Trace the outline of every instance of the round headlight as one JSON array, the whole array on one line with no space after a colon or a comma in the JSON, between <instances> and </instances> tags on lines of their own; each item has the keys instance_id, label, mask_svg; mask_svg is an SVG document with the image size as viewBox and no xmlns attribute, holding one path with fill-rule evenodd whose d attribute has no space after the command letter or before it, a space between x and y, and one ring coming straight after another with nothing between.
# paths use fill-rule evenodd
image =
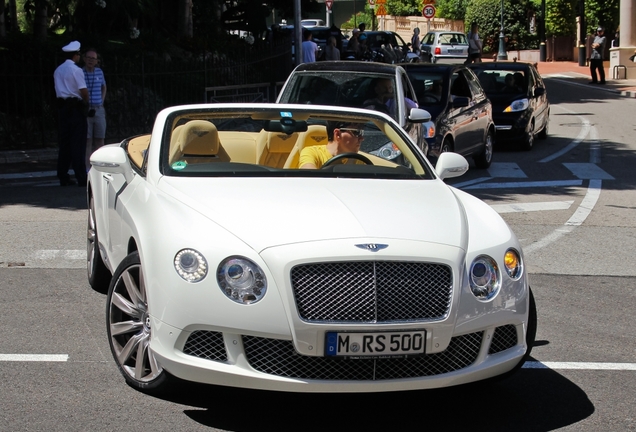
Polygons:
<instances>
[{"instance_id":1,"label":"round headlight","mask_svg":"<svg viewBox=\"0 0 636 432\"><path fill-rule=\"evenodd\" d=\"M471 291L479 300L489 300L495 296L498 292L500 287L500 274L497 264L493 258L483 255L477 257L471 265L469 278Z\"/></svg>"},{"instance_id":2,"label":"round headlight","mask_svg":"<svg viewBox=\"0 0 636 432\"><path fill-rule=\"evenodd\" d=\"M504 264L506 271L511 278L515 280L519 279L522 275L523 267L519 253L515 249L510 249L505 252L504 258Z\"/></svg>"},{"instance_id":3,"label":"round headlight","mask_svg":"<svg viewBox=\"0 0 636 432\"><path fill-rule=\"evenodd\" d=\"M198 251L191 249L183 249L177 253L174 259L174 265L177 272L182 278L188 282L198 282L207 276L208 266L206 260Z\"/></svg>"},{"instance_id":4,"label":"round headlight","mask_svg":"<svg viewBox=\"0 0 636 432\"><path fill-rule=\"evenodd\" d=\"M236 302L242 304L251 304L257 302L262 299L266 292L267 288L267 283L265 275L259 266L250 260L240 257L230 257L223 261L219 266L217 272L217 280L221 289L227 297Z\"/></svg>"}]
</instances>

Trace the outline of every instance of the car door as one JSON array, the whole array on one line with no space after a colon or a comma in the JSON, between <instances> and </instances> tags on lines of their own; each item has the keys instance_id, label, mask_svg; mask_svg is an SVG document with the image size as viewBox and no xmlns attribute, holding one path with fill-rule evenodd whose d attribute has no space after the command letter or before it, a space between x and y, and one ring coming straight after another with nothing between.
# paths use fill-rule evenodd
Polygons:
<instances>
[{"instance_id":1,"label":"car door","mask_svg":"<svg viewBox=\"0 0 636 432\"><path fill-rule=\"evenodd\" d=\"M454 140L454 151L464 154L468 154L474 145L471 141L471 135L474 136L472 129L473 115L472 96L465 73L460 69L455 69L452 74L450 80L450 95L448 117L449 123L452 127L450 131Z\"/></svg>"},{"instance_id":2,"label":"car door","mask_svg":"<svg viewBox=\"0 0 636 432\"><path fill-rule=\"evenodd\" d=\"M478 78L471 69L465 68L461 71L465 74L471 94L470 111L471 111L470 138L470 144L471 152L480 152L485 142L486 136L492 120L492 109L491 104L484 91Z\"/></svg>"},{"instance_id":3,"label":"car door","mask_svg":"<svg viewBox=\"0 0 636 432\"><path fill-rule=\"evenodd\" d=\"M544 128L548 120L549 111L548 108L549 105L544 83L537 71L533 68L529 68L530 73L529 75L531 92L531 96L535 105L535 123L537 132ZM542 90L536 90L538 89L544 89Z\"/></svg>"},{"instance_id":4,"label":"car door","mask_svg":"<svg viewBox=\"0 0 636 432\"><path fill-rule=\"evenodd\" d=\"M396 90L398 91L398 95L403 95L399 99L398 104L399 108L398 117L398 121L404 130L408 133L411 138L421 149L425 150L427 147L424 136L423 127L422 123L415 123L408 120L408 117L413 104L417 106L417 98L406 73L403 69L398 68L398 82L400 82L400 86Z\"/></svg>"}]
</instances>

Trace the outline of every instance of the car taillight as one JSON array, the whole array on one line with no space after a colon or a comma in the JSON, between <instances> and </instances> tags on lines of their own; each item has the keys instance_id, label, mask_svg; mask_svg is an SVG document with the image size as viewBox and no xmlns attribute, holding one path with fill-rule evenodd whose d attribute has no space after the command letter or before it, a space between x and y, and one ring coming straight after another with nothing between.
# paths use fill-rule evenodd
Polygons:
<instances>
[{"instance_id":1,"label":"car taillight","mask_svg":"<svg viewBox=\"0 0 636 432\"><path fill-rule=\"evenodd\" d=\"M436 47L435 50L435 55L440 55L441 53L441 49L440 47Z\"/></svg>"}]
</instances>

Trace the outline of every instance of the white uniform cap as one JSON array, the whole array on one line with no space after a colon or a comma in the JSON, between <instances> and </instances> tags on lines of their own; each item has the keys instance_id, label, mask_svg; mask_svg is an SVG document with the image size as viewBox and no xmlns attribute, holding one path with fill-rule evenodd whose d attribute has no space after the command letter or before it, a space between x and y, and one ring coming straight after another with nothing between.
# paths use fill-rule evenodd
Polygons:
<instances>
[{"instance_id":1,"label":"white uniform cap","mask_svg":"<svg viewBox=\"0 0 636 432\"><path fill-rule=\"evenodd\" d=\"M65 52L77 52L79 51L81 46L79 41L72 41L61 49Z\"/></svg>"}]
</instances>

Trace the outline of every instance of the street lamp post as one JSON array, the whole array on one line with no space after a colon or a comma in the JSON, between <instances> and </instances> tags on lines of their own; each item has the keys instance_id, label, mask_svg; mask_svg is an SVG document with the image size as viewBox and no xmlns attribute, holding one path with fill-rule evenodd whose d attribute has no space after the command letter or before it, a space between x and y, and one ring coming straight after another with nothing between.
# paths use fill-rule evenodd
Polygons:
<instances>
[{"instance_id":1,"label":"street lamp post","mask_svg":"<svg viewBox=\"0 0 636 432\"><path fill-rule=\"evenodd\" d=\"M501 24L499 40L499 50L497 56L497 60L507 60L508 58L505 48L504 24L504 4L503 0L501 0Z\"/></svg>"}]
</instances>

